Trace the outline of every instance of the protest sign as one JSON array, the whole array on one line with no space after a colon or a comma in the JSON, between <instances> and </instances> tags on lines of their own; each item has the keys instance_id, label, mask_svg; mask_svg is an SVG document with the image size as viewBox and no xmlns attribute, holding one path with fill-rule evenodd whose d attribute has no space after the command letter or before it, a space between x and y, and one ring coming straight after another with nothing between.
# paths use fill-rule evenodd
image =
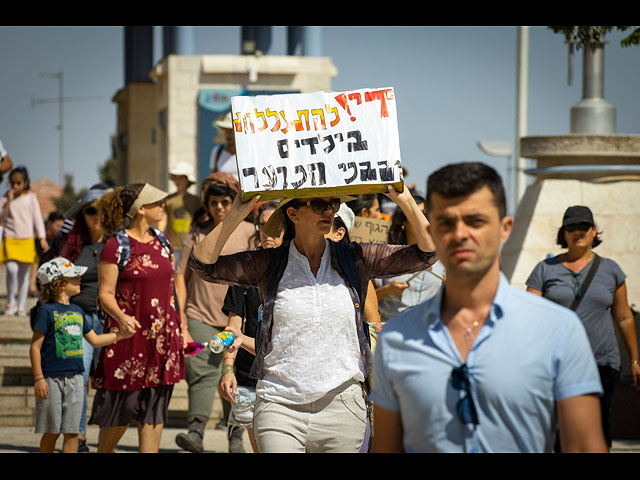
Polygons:
<instances>
[{"instance_id":1,"label":"protest sign","mask_svg":"<svg viewBox=\"0 0 640 480\"><path fill-rule=\"evenodd\" d=\"M314 197L387 192L387 185L392 184L397 191L402 191L403 185L395 96L393 87L377 89L364 89L342 92L330 91L302 94L236 96L231 99L236 147L238 177L244 202L259 193L262 200L285 197Z\"/></svg>"},{"instance_id":2,"label":"protest sign","mask_svg":"<svg viewBox=\"0 0 640 480\"><path fill-rule=\"evenodd\" d=\"M357 242L388 243L388 234L391 223L389 220L369 218L366 217L356 216L352 230L349 233L349 237L350 241Z\"/></svg>"}]
</instances>

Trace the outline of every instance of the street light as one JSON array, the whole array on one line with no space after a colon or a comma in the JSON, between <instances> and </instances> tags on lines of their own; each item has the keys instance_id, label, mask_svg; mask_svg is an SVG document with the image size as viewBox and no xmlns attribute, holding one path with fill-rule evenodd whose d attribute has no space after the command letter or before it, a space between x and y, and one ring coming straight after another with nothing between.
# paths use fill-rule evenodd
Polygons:
<instances>
[{"instance_id":1,"label":"street light","mask_svg":"<svg viewBox=\"0 0 640 480\"><path fill-rule=\"evenodd\" d=\"M505 157L507 161L507 177L506 182L508 186L508 204L515 212L515 205L513 196L514 180L512 161L512 147L510 142L502 141L476 141L477 145L482 152L493 157Z\"/></svg>"}]
</instances>

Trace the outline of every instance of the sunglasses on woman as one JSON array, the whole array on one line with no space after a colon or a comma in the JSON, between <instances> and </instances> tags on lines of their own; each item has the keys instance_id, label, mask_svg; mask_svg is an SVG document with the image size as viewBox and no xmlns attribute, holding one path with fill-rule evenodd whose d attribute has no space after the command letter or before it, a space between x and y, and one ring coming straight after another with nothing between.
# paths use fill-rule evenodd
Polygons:
<instances>
[{"instance_id":1,"label":"sunglasses on woman","mask_svg":"<svg viewBox=\"0 0 640 480\"><path fill-rule=\"evenodd\" d=\"M316 199L304 201L300 201L293 206L297 208L304 206L310 206L316 214L323 214L329 206L335 214L339 210L341 202L339 198L333 198L328 201L321 199Z\"/></svg>"},{"instance_id":2,"label":"sunglasses on woman","mask_svg":"<svg viewBox=\"0 0 640 480\"><path fill-rule=\"evenodd\" d=\"M581 223L572 224L568 225L565 226L565 230L568 232L573 232L577 230L580 231L587 231L593 226L590 224L585 222L581 222Z\"/></svg>"},{"instance_id":3,"label":"sunglasses on woman","mask_svg":"<svg viewBox=\"0 0 640 480\"><path fill-rule=\"evenodd\" d=\"M210 200L209 202L209 206L216 208L217 208L219 204L224 208L228 207L232 202L226 199L224 199L220 201L219 202L215 200Z\"/></svg>"},{"instance_id":4,"label":"sunglasses on woman","mask_svg":"<svg viewBox=\"0 0 640 480\"><path fill-rule=\"evenodd\" d=\"M97 208L93 207L89 207L85 209L81 212L85 215L92 216L96 215L98 211Z\"/></svg>"}]
</instances>

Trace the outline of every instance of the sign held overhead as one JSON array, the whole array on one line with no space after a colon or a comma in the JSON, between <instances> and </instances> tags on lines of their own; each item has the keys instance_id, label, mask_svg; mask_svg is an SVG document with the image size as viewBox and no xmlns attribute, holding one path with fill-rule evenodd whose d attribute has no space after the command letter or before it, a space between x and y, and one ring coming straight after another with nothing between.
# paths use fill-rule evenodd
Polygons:
<instances>
[{"instance_id":1,"label":"sign held overhead","mask_svg":"<svg viewBox=\"0 0 640 480\"><path fill-rule=\"evenodd\" d=\"M305 94L260 95L256 96L236 96L231 99L239 182L244 202L259 193L264 200L286 197L315 197L386 192L390 183L398 192L403 190L403 183L395 95L392 87L376 89L363 89L343 92L327 91Z\"/></svg>"}]
</instances>

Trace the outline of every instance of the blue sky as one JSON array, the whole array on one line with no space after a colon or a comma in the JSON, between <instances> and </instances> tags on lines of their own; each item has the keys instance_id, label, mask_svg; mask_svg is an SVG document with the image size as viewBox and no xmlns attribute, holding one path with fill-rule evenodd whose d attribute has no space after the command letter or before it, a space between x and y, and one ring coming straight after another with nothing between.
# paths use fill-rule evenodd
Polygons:
<instances>
[{"instance_id":1,"label":"blue sky","mask_svg":"<svg viewBox=\"0 0 640 480\"><path fill-rule=\"evenodd\" d=\"M506 178L506 159L486 156L475 144L479 140L513 142L515 136L517 27L426 26L406 27L327 26L322 28L322 54L331 58L339 71L330 88L340 90L392 86L396 91L402 160L409 172L407 181L416 183L421 191L430 172L447 163L469 160L480 160L494 166ZM64 71L64 95L75 99L64 103L64 170L73 174L76 188L88 187L98 180L97 168L110 156L110 137L116 130L116 108L111 99L124 83L123 27L32 27L0 26L0 138L16 163L27 165L33 180L44 177L59 181L58 103L36 103L32 101L58 97L58 80L40 75ZM582 54L574 56L574 85L567 85L568 49L562 37L541 26L532 26L530 31L529 76L527 131L529 135L569 134L570 110L582 97ZM640 47L620 47L621 33L609 34L605 55L605 99L617 109L617 133L640 133ZM194 27L194 54L240 54L240 27ZM286 54L286 27L273 27L271 55ZM160 57L161 43L156 43L156 61ZM0 191L7 189L6 180Z\"/></svg>"}]
</instances>

